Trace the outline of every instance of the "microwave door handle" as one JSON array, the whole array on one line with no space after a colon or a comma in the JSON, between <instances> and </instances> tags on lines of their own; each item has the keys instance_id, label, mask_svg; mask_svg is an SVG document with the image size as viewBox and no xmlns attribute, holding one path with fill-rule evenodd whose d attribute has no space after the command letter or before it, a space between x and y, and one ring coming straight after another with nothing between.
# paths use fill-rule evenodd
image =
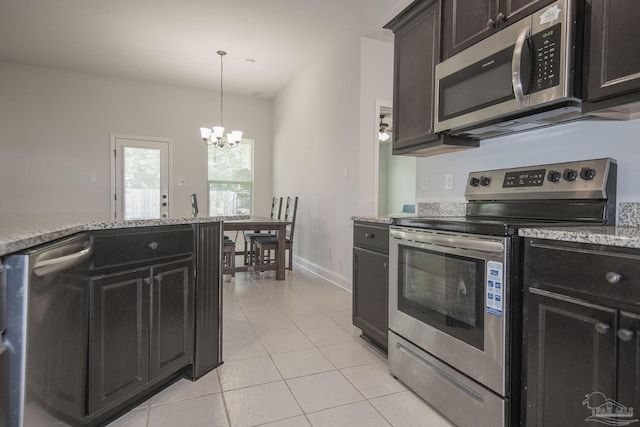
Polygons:
<instances>
[{"instance_id":1,"label":"microwave door handle","mask_svg":"<svg viewBox=\"0 0 640 427\"><path fill-rule=\"evenodd\" d=\"M525 44L530 35L530 27L526 27L520 34L517 39L513 53L512 62L512 84L516 101L521 106L525 106L525 100L524 89L522 79L521 61Z\"/></svg>"}]
</instances>

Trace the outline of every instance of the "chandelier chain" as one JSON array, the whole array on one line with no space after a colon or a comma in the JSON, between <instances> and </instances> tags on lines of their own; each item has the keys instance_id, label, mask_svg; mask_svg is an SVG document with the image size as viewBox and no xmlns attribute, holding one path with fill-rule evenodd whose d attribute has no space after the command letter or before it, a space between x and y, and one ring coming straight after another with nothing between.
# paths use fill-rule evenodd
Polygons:
<instances>
[{"instance_id":1,"label":"chandelier chain","mask_svg":"<svg viewBox=\"0 0 640 427\"><path fill-rule=\"evenodd\" d=\"M223 90L223 58L226 53L221 53L221 51L216 52L220 55L220 92L221 96L220 97L221 107L220 112L221 110L221 126L224 127L223 106L223 99L224 95Z\"/></svg>"}]
</instances>

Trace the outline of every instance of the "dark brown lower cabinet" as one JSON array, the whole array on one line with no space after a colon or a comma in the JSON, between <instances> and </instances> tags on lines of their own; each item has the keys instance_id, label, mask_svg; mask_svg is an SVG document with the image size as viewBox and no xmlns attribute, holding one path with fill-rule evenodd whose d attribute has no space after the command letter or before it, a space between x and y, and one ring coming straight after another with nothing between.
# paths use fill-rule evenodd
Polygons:
<instances>
[{"instance_id":1,"label":"dark brown lower cabinet","mask_svg":"<svg viewBox=\"0 0 640 427\"><path fill-rule=\"evenodd\" d=\"M536 239L525 239L524 283L525 287L523 389L527 426L627 425L637 423L640 400L640 250Z\"/></svg>"},{"instance_id":2,"label":"dark brown lower cabinet","mask_svg":"<svg viewBox=\"0 0 640 427\"><path fill-rule=\"evenodd\" d=\"M616 310L559 295L551 292L529 289L528 347L527 384L527 426L574 426L583 425L591 412L583 403L587 395L598 391L609 398L614 398L616 326Z\"/></svg>"},{"instance_id":3,"label":"dark brown lower cabinet","mask_svg":"<svg viewBox=\"0 0 640 427\"><path fill-rule=\"evenodd\" d=\"M108 275L91 281L90 357L91 386L90 413L100 410L135 395L155 382L166 378L192 362L193 350L193 282L192 276L193 260L189 258L113 275Z\"/></svg>"},{"instance_id":4,"label":"dark brown lower cabinet","mask_svg":"<svg viewBox=\"0 0 640 427\"><path fill-rule=\"evenodd\" d=\"M353 285L352 314L353 324L362 330L362 336L386 352L388 347L388 275L389 257L388 253L389 241L389 227L385 224L380 224L358 222L354 224L353 273Z\"/></svg>"},{"instance_id":5,"label":"dark brown lower cabinet","mask_svg":"<svg viewBox=\"0 0 640 427\"><path fill-rule=\"evenodd\" d=\"M89 364L90 380L89 414L111 405L143 390L149 382L149 319L151 279L151 268L147 268L119 274L109 275L91 281L91 303L92 311L90 321L90 360Z\"/></svg>"},{"instance_id":6,"label":"dark brown lower cabinet","mask_svg":"<svg viewBox=\"0 0 640 427\"><path fill-rule=\"evenodd\" d=\"M152 271L153 279L151 295L152 302L151 308L150 342L151 346L150 357L150 376L151 380L167 376L192 362L193 346L193 314L192 263L190 259L153 267Z\"/></svg>"},{"instance_id":7,"label":"dark brown lower cabinet","mask_svg":"<svg viewBox=\"0 0 640 427\"><path fill-rule=\"evenodd\" d=\"M354 272L353 307L353 324L361 329L364 336L386 351L388 346L388 255L378 253L363 249L354 248L353 253Z\"/></svg>"}]
</instances>

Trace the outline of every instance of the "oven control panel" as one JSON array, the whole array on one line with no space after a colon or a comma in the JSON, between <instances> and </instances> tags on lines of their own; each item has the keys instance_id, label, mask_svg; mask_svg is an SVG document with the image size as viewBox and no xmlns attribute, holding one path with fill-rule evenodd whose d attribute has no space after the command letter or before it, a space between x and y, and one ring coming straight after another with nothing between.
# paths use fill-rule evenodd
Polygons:
<instances>
[{"instance_id":1,"label":"oven control panel","mask_svg":"<svg viewBox=\"0 0 640 427\"><path fill-rule=\"evenodd\" d=\"M615 190L617 165L615 160L609 158L597 159L513 168L473 172L469 173L465 194L467 200L481 201L500 200L538 199L606 199L610 191Z\"/></svg>"}]
</instances>

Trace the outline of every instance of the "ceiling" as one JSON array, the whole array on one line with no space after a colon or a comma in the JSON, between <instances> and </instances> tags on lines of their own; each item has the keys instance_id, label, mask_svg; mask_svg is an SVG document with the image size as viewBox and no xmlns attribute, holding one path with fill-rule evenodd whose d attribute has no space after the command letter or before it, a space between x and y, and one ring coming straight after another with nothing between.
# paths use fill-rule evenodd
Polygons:
<instances>
[{"instance_id":1,"label":"ceiling","mask_svg":"<svg viewBox=\"0 0 640 427\"><path fill-rule=\"evenodd\" d=\"M392 34L381 27L409 4L410 0L57 0L0 0L0 61L4 61L101 75L202 89L217 90L220 84L220 58L215 51L224 50L229 53L224 59L224 88L226 92L272 98L316 55L322 54L349 36L363 36L392 41Z\"/></svg>"}]
</instances>

